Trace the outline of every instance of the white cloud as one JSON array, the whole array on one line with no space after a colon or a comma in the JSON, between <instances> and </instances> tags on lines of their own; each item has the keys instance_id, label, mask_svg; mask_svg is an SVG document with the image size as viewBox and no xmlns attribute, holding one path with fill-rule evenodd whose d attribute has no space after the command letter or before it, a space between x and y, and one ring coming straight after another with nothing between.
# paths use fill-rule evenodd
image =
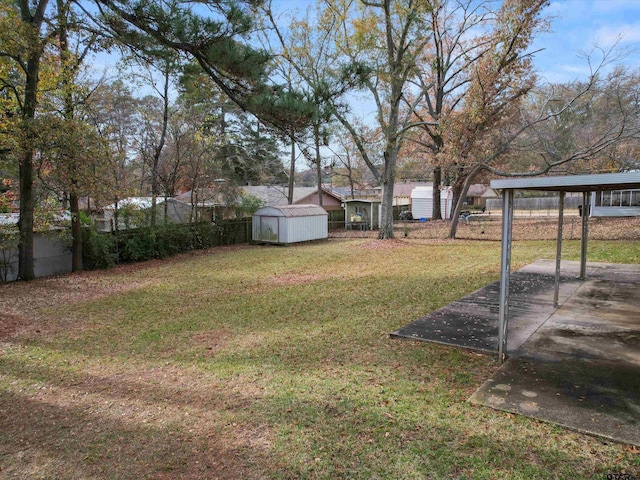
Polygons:
<instances>
[{"instance_id":1,"label":"white cloud","mask_svg":"<svg viewBox=\"0 0 640 480\"><path fill-rule=\"evenodd\" d=\"M571 82L577 79L581 79L588 78L590 71L588 66L586 63L582 64L576 63L573 64L569 63L564 63L560 64L556 64L538 72L538 74L541 80L551 83L566 83Z\"/></svg>"},{"instance_id":2,"label":"white cloud","mask_svg":"<svg viewBox=\"0 0 640 480\"><path fill-rule=\"evenodd\" d=\"M640 10L640 0L597 0L591 2L590 6L593 11L600 13L605 13L605 14L618 11L636 10Z\"/></svg>"},{"instance_id":3,"label":"white cloud","mask_svg":"<svg viewBox=\"0 0 640 480\"><path fill-rule=\"evenodd\" d=\"M593 33L590 40L592 45L595 44L605 48L610 47L617 43L623 44L638 43L640 42L640 21L636 22L637 23L617 26L607 25L600 28Z\"/></svg>"}]
</instances>

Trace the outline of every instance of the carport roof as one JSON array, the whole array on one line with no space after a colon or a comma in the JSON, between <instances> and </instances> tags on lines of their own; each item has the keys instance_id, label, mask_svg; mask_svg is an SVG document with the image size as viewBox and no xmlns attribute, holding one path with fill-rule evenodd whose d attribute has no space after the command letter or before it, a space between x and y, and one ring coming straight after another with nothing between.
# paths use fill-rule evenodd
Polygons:
<instances>
[{"instance_id":1,"label":"carport roof","mask_svg":"<svg viewBox=\"0 0 640 480\"><path fill-rule=\"evenodd\" d=\"M490 185L492 189L512 189L575 192L614 190L640 189L640 172L626 172L624 173L598 174L546 177L508 179L496 180L492 180Z\"/></svg>"}]
</instances>

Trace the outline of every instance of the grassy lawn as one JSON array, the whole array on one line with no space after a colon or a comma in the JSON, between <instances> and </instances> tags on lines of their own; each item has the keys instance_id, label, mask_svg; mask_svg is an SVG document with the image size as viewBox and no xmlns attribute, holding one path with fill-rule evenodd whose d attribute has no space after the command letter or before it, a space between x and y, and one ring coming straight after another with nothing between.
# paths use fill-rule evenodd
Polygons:
<instances>
[{"instance_id":1,"label":"grassy lawn","mask_svg":"<svg viewBox=\"0 0 640 480\"><path fill-rule=\"evenodd\" d=\"M0 478L103 479L377 478L532 479L606 478L608 472L640 473L640 456L634 448L603 441L526 418L471 405L465 401L497 368L494 358L449 347L390 339L387 333L499 278L499 242L409 239L383 243L368 238L344 239L287 247L250 246L220 249L116 269L0 286L3 328L0 332ZM640 263L640 241L590 243L589 261ZM515 270L539 258L555 258L555 243L549 241L515 242L512 266ZM564 248L564 259L579 259L579 242L567 241Z\"/></svg>"}]
</instances>

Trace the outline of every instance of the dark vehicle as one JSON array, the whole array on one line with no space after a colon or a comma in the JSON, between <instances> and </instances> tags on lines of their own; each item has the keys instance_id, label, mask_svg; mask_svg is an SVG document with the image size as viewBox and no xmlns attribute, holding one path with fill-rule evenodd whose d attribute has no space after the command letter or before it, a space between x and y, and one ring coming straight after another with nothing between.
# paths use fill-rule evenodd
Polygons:
<instances>
[{"instance_id":1,"label":"dark vehicle","mask_svg":"<svg viewBox=\"0 0 640 480\"><path fill-rule=\"evenodd\" d=\"M401 220L413 220L413 216L411 212L411 211L406 210L401 212L400 211L399 218Z\"/></svg>"}]
</instances>

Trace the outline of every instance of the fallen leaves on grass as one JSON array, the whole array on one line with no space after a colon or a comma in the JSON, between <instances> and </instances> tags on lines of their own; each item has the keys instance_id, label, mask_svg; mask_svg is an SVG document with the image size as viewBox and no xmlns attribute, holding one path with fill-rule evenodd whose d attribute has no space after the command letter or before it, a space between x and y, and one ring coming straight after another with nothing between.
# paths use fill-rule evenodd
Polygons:
<instances>
[{"instance_id":1,"label":"fallen leaves on grass","mask_svg":"<svg viewBox=\"0 0 640 480\"><path fill-rule=\"evenodd\" d=\"M589 234L589 240L640 240L640 217L630 217L612 218L598 217L590 219ZM513 234L513 240L553 240L557 239L558 218L551 216L537 216L527 217L514 217ZM456 235L456 239L500 241L502 225L501 216L497 215L478 216L467 223L463 222L459 223ZM449 220L435 220L426 222L399 222L394 225L394 233L397 240L404 237L406 231L408 240L419 239L444 239L448 237L451 224ZM564 219L563 232L563 240L580 239L581 233L581 218L573 215L566 215ZM377 238L379 231L355 231L338 229L330 232L330 238Z\"/></svg>"},{"instance_id":2,"label":"fallen leaves on grass","mask_svg":"<svg viewBox=\"0 0 640 480\"><path fill-rule=\"evenodd\" d=\"M367 242L360 245L360 248L368 250L390 250L410 246L405 242L396 238L397 239L380 240L380 239Z\"/></svg>"},{"instance_id":3,"label":"fallen leaves on grass","mask_svg":"<svg viewBox=\"0 0 640 480\"><path fill-rule=\"evenodd\" d=\"M280 286L284 286L306 284L323 280L330 277L328 275L324 275L312 273L287 272L282 274L272 276L268 279L267 283L271 285Z\"/></svg>"}]
</instances>

